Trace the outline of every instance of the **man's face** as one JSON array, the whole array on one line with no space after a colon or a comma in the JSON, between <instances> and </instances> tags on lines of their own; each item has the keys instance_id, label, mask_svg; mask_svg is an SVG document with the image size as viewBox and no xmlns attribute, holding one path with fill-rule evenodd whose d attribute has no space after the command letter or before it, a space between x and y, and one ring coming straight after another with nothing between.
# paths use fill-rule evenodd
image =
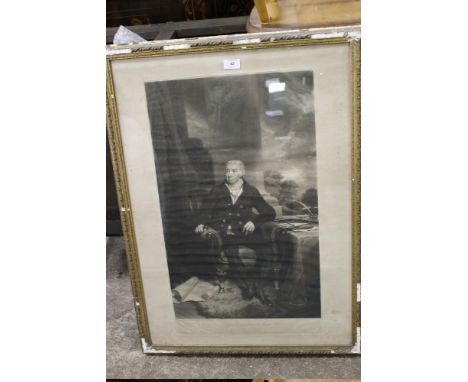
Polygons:
<instances>
[{"instance_id":1,"label":"man's face","mask_svg":"<svg viewBox=\"0 0 468 382\"><path fill-rule=\"evenodd\" d=\"M226 173L225 171L226 182L231 185L236 183L239 179L241 179L244 174L243 170L241 165L234 163L228 163L226 166Z\"/></svg>"}]
</instances>

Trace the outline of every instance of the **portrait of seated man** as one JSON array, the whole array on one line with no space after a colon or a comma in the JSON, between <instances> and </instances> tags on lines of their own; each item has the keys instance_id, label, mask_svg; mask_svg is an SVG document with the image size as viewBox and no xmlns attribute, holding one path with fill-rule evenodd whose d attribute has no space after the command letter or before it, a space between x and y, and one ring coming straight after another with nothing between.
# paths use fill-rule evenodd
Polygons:
<instances>
[{"instance_id":1,"label":"portrait of seated man","mask_svg":"<svg viewBox=\"0 0 468 382\"><path fill-rule=\"evenodd\" d=\"M271 305L264 289L270 267L272 248L272 241L262 228L266 223L271 222L275 219L275 211L265 200L257 189L245 180L245 167L243 162L239 160L231 160L226 163L225 172L225 180L220 184L214 186L205 198L197 218L197 224L194 230L202 239L211 241L213 247L220 265L225 264L229 277L235 281L241 289L243 297L249 300L255 297L264 304ZM253 266L247 267L240 257L239 250L241 246L249 248L255 252L255 262ZM224 284L220 279L220 292L223 292Z\"/></svg>"}]
</instances>

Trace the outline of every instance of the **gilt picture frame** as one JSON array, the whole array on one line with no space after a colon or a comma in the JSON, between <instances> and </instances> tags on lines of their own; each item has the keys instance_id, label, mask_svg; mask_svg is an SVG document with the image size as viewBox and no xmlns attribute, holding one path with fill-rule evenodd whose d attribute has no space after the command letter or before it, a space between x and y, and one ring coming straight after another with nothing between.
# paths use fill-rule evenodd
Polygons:
<instances>
[{"instance_id":1,"label":"gilt picture frame","mask_svg":"<svg viewBox=\"0 0 468 382\"><path fill-rule=\"evenodd\" d=\"M107 47L107 100L108 132L136 313L143 351L148 354L217 353L294 353L347 354L360 353L360 29L353 27L342 27L175 40Z\"/></svg>"}]
</instances>

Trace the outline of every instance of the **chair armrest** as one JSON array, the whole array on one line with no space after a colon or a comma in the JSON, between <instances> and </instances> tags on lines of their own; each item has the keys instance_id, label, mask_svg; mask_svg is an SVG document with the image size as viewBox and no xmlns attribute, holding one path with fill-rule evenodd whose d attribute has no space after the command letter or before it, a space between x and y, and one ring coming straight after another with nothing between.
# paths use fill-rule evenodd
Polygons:
<instances>
[{"instance_id":1,"label":"chair armrest","mask_svg":"<svg viewBox=\"0 0 468 382\"><path fill-rule=\"evenodd\" d=\"M203 232L204 233L200 234L201 238L209 243L210 248L218 253L221 249L222 245L222 239L220 233L215 230L211 228L208 228L208 230Z\"/></svg>"}]
</instances>

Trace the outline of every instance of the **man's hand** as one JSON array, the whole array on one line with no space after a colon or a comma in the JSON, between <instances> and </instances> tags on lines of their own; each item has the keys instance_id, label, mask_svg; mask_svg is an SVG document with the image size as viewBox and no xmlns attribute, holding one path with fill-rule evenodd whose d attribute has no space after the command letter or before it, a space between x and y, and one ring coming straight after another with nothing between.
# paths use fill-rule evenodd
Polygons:
<instances>
[{"instance_id":1,"label":"man's hand","mask_svg":"<svg viewBox=\"0 0 468 382\"><path fill-rule=\"evenodd\" d=\"M243 230L243 232L247 235L252 233L255 229L255 226L253 222L249 221L244 225Z\"/></svg>"},{"instance_id":2,"label":"man's hand","mask_svg":"<svg viewBox=\"0 0 468 382\"><path fill-rule=\"evenodd\" d=\"M205 227L203 224L199 224L195 229L195 233L202 233L204 231Z\"/></svg>"}]
</instances>

